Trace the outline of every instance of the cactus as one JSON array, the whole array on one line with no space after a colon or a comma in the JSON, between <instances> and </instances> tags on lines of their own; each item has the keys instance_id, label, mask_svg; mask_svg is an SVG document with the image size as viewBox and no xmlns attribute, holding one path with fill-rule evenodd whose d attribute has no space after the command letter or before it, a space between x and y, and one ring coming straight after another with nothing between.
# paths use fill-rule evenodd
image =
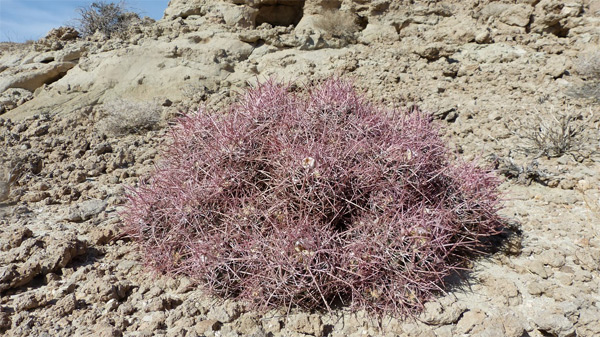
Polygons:
<instances>
[{"instance_id":1,"label":"cactus","mask_svg":"<svg viewBox=\"0 0 600 337\"><path fill-rule=\"evenodd\" d=\"M442 287L446 276L464 266L465 261L481 251L486 239L501 232L503 224L497 212L499 208L498 180L493 173L474 164L453 160L430 115L418 110L386 110L371 105L344 80L330 79L302 94L292 92L289 87L270 80L249 90L227 112L216 112L205 109L183 116L172 130L171 141L153 175L132 192L122 214L128 235L138 242L149 266L162 273L191 276L213 294L245 300L251 307L267 309L278 306L329 309L334 301L375 312L415 313Z\"/></svg>"}]
</instances>

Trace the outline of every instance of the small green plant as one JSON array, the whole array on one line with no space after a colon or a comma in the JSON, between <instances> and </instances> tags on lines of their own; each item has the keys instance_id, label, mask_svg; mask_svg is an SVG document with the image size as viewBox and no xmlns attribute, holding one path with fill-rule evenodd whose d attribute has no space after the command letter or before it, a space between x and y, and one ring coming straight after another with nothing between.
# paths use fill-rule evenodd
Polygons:
<instances>
[{"instance_id":1,"label":"small green plant","mask_svg":"<svg viewBox=\"0 0 600 337\"><path fill-rule=\"evenodd\" d=\"M77 28L83 36L89 36L99 32L103 33L108 37L118 33L123 33L135 22L140 21L139 14L127 11L126 6L124 2L114 3L109 3L102 1L94 2L90 5L85 7L81 7L77 10L79 14L79 18L75 19L78 23Z\"/></svg>"},{"instance_id":2,"label":"small green plant","mask_svg":"<svg viewBox=\"0 0 600 337\"><path fill-rule=\"evenodd\" d=\"M120 99L116 99L103 104L99 120L96 126L99 131L107 135L118 136L135 133L141 133L155 128L161 122L162 108L157 102L142 102Z\"/></svg>"}]
</instances>

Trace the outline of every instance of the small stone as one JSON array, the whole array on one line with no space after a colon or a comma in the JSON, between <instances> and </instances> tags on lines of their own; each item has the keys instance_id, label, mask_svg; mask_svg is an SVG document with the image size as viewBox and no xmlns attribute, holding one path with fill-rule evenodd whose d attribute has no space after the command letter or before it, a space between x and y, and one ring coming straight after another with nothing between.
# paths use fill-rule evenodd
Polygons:
<instances>
[{"instance_id":1,"label":"small stone","mask_svg":"<svg viewBox=\"0 0 600 337\"><path fill-rule=\"evenodd\" d=\"M28 228L27 227L23 227L16 229L10 236L7 243L6 247L0 246L3 250L10 250L8 249L19 247L23 241L33 236L33 235L32 231Z\"/></svg>"},{"instance_id":2,"label":"small stone","mask_svg":"<svg viewBox=\"0 0 600 337\"><path fill-rule=\"evenodd\" d=\"M584 249L577 249L575 252L575 262L583 268L592 271L598 270L600 267L600 249L590 248Z\"/></svg>"},{"instance_id":3,"label":"small stone","mask_svg":"<svg viewBox=\"0 0 600 337\"><path fill-rule=\"evenodd\" d=\"M108 204L105 201L97 199L91 199L74 206L70 208L68 214L64 219L73 222L81 221L85 221L90 219L105 210Z\"/></svg>"},{"instance_id":4,"label":"small stone","mask_svg":"<svg viewBox=\"0 0 600 337\"><path fill-rule=\"evenodd\" d=\"M466 334L470 333L474 326L481 325L487 316L483 311L478 309L474 310L465 312L461 318L456 325L455 334Z\"/></svg>"},{"instance_id":5,"label":"small stone","mask_svg":"<svg viewBox=\"0 0 600 337\"><path fill-rule=\"evenodd\" d=\"M560 183L560 187L564 190L572 190L576 185L575 181L571 179L562 179Z\"/></svg>"},{"instance_id":6,"label":"small stone","mask_svg":"<svg viewBox=\"0 0 600 337\"><path fill-rule=\"evenodd\" d=\"M17 311L22 311L27 310L34 309L40 306L41 304L36 295L32 293L26 293L22 295L19 295L14 301L14 305Z\"/></svg>"},{"instance_id":7,"label":"small stone","mask_svg":"<svg viewBox=\"0 0 600 337\"><path fill-rule=\"evenodd\" d=\"M521 337L525 334L525 330L524 326L523 319L519 317L513 312L510 311L503 314L500 319L504 328L504 336L509 337Z\"/></svg>"},{"instance_id":8,"label":"small stone","mask_svg":"<svg viewBox=\"0 0 600 337\"><path fill-rule=\"evenodd\" d=\"M11 319L9 313L6 312L1 309L3 308L0 308L0 333L2 333L9 329L11 326Z\"/></svg>"},{"instance_id":9,"label":"small stone","mask_svg":"<svg viewBox=\"0 0 600 337\"><path fill-rule=\"evenodd\" d=\"M492 295L504 300L504 303L511 306L518 305L522 303L522 296L514 282L510 279L498 277L495 275L487 275L483 280L485 284L489 287L489 290Z\"/></svg>"},{"instance_id":10,"label":"small stone","mask_svg":"<svg viewBox=\"0 0 600 337\"><path fill-rule=\"evenodd\" d=\"M72 293L68 295L67 295L58 301L55 306L58 314L61 316L67 315L72 313L77 307L77 300L75 296L76 295Z\"/></svg>"},{"instance_id":11,"label":"small stone","mask_svg":"<svg viewBox=\"0 0 600 337\"><path fill-rule=\"evenodd\" d=\"M443 304L439 301L433 301L425 304L425 308L420 318L424 322L431 325L440 325L456 323L464 312L466 311L466 308L462 305L456 302L449 303Z\"/></svg>"},{"instance_id":12,"label":"small stone","mask_svg":"<svg viewBox=\"0 0 600 337\"><path fill-rule=\"evenodd\" d=\"M119 305L119 303L115 298L111 299L105 304L104 308L105 312L108 312L113 311L117 309Z\"/></svg>"},{"instance_id":13,"label":"small stone","mask_svg":"<svg viewBox=\"0 0 600 337\"><path fill-rule=\"evenodd\" d=\"M32 133L35 136L39 136L37 137L47 134L49 129L49 125L43 125L34 129Z\"/></svg>"},{"instance_id":14,"label":"small stone","mask_svg":"<svg viewBox=\"0 0 600 337\"><path fill-rule=\"evenodd\" d=\"M491 42L491 38L490 31L486 29L478 33L477 34L475 37L475 42L479 44L486 44L490 42Z\"/></svg>"},{"instance_id":15,"label":"small stone","mask_svg":"<svg viewBox=\"0 0 600 337\"><path fill-rule=\"evenodd\" d=\"M538 282L532 282L527 285L528 292L530 293L530 294L535 296L543 294L546 289L543 285Z\"/></svg>"},{"instance_id":16,"label":"small stone","mask_svg":"<svg viewBox=\"0 0 600 337\"><path fill-rule=\"evenodd\" d=\"M526 268L531 272L545 279L548 278L548 274L542 262L538 260L532 260L534 261L530 261L526 264Z\"/></svg>"},{"instance_id":17,"label":"small stone","mask_svg":"<svg viewBox=\"0 0 600 337\"><path fill-rule=\"evenodd\" d=\"M41 191L37 192L34 192L28 193L21 198L22 200L27 202L32 203L38 202L46 199L50 197L50 193L46 191Z\"/></svg>"},{"instance_id":18,"label":"small stone","mask_svg":"<svg viewBox=\"0 0 600 337\"><path fill-rule=\"evenodd\" d=\"M541 262L546 265L549 265L555 268L559 268L563 266L565 263L565 258L564 253L555 249L549 249L551 250L546 250L541 253L539 258L540 262Z\"/></svg>"},{"instance_id":19,"label":"small stone","mask_svg":"<svg viewBox=\"0 0 600 337\"><path fill-rule=\"evenodd\" d=\"M208 319L210 320L205 320L198 322L195 326L196 333L200 334L204 334L209 331L219 331L222 325L220 321L212 319Z\"/></svg>"},{"instance_id":20,"label":"small stone","mask_svg":"<svg viewBox=\"0 0 600 337\"><path fill-rule=\"evenodd\" d=\"M85 181L86 179L86 174L82 171L77 170L70 173L68 178L69 182L74 183L81 183Z\"/></svg>"},{"instance_id":21,"label":"small stone","mask_svg":"<svg viewBox=\"0 0 600 337\"><path fill-rule=\"evenodd\" d=\"M577 335L582 336L600 336L600 325L599 321L600 313L600 309L592 307L587 308L583 308L579 314L579 319L577 323ZM0 324L0 332L1 330L1 322Z\"/></svg>"},{"instance_id":22,"label":"small stone","mask_svg":"<svg viewBox=\"0 0 600 337\"><path fill-rule=\"evenodd\" d=\"M112 146L108 143L105 142L97 145L94 150L94 153L97 155L101 155L107 153L111 153L112 151Z\"/></svg>"},{"instance_id":23,"label":"small stone","mask_svg":"<svg viewBox=\"0 0 600 337\"><path fill-rule=\"evenodd\" d=\"M321 323L321 318L319 315L303 313L298 313L300 314L289 315L286 324L286 328L293 331L305 334L314 335L318 335L320 331Z\"/></svg>"},{"instance_id":24,"label":"small stone","mask_svg":"<svg viewBox=\"0 0 600 337\"><path fill-rule=\"evenodd\" d=\"M573 336L575 331L573 324L569 320L569 319L562 314L553 312L547 308L542 308L533 312L530 316L533 322L542 333L544 335L560 336L561 337Z\"/></svg>"}]
</instances>

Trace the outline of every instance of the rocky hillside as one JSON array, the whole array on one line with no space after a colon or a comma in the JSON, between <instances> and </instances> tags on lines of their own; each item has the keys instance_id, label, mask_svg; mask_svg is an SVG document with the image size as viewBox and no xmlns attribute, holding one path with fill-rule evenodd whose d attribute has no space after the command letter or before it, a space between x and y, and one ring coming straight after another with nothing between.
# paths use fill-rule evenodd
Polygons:
<instances>
[{"instance_id":1,"label":"rocky hillside","mask_svg":"<svg viewBox=\"0 0 600 337\"><path fill-rule=\"evenodd\" d=\"M97 34L81 39L69 28L59 28L32 44L1 44L0 54L0 333L12 336L600 336L600 168L599 161L600 87L589 66L600 67L600 0L439 1L361 0L171 0L162 20L137 23L118 39ZM502 188L506 198L503 213L518 229L501 251L474 262L471 271L461 276L416 318L385 317L380 320L342 308L326 313L282 309L260 314L246 309L244 304L207 297L188 279L153 275L145 271L135 245L120 235L119 205L125 201L126 186L134 186L153 169L172 118L203 103L218 109L231 102L243 87L270 77L302 84L334 75L348 78L373 101L386 106L418 106L433 113L450 145L464 156L495 165L504 180Z\"/></svg>"}]
</instances>

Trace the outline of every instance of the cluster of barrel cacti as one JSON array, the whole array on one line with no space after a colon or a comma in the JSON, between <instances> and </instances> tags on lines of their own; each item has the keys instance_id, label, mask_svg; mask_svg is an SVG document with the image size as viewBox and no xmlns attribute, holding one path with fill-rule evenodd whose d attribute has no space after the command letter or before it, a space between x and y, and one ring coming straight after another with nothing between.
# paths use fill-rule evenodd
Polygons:
<instances>
[{"instance_id":1,"label":"cluster of barrel cacti","mask_svg":"<svg viewBox=\"0 0 600 337\"><path fill-rule=\"evenodd\" d=\"M418 110L382 109L369 104L348 82L332 79L300 92L271 80L250 89L227 111L201 110L184 116L172 130L171 142L154 174L132 192L123 215L129 235L139 242L149 265L162 273L189 275L214 294L244 300L256 307L269 308L278 307L330 308L333 302L377 312L413 313L443 285L444 279L481 248L482 242L502 229L499 210L498 181L492 173L473 164L454 160L430 116Z\"/></svg>"}]
</instances>

